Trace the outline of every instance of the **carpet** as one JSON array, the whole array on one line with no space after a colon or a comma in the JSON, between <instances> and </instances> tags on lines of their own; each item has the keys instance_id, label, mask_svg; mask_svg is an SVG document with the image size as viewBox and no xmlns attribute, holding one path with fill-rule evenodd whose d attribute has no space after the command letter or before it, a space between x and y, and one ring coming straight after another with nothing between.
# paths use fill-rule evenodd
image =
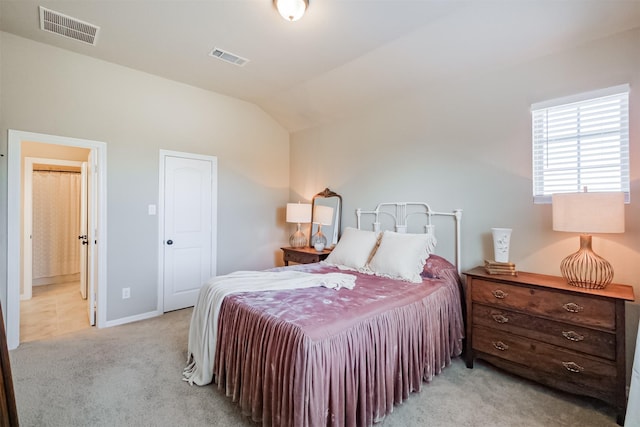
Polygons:
<instances>
[{"instance_id":1,"label":"carpet","mask_svg":"<svg viewBox=\"0 0 640 427\"><path fill-rule=\"evenodd\" d=\"M167 313L160 317L105 329L95 328L51 339L24 343L10 353L17 405L21 426L257 426L250 419L242 415L238 407L215 386L190 386L182 380L181 373L185 364L189 324L192 308ZM461 359L455 359L449 367L387 416L379 426L459 426L480 427L615 426L615 413L611 407L596 400L562 393L503 372L481 361L476 361L474 369L467 369Z\"/></svg>"}]
</instances>

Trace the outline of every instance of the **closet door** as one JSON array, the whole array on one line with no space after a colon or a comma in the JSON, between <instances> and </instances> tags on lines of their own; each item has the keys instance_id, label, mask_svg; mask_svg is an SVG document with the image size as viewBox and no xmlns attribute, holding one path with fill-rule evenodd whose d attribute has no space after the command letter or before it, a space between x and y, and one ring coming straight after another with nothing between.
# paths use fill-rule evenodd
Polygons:
<instances>
[{"instance_id":1,"label":"closet door","mask_svg":"<svg viewBox=\"0 0 640 427\"><path fill-rule=\"evenodd\" d=\"M163 239L162 244L164 303L163 312L194 306L200 289L209 278L215 275L216 269L215 263L216 191L216 172L217 162L215 157L193 156L184 153L164 156L163 205L161 209L164 214L162 228Z\"/></svg>"}]
</instances>

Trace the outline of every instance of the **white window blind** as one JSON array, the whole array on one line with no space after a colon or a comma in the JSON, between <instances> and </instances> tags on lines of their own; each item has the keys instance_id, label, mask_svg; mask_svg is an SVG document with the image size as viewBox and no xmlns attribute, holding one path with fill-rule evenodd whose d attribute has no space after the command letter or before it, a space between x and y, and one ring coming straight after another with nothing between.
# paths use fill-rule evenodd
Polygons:
<instances>
[{"instance_id":1,"label":"white window blind","mask_svg":"<svg viewBox=\"0 0 640 427\"><path fill-rule=\"evenodd\" d=\"M629 85L624 85L540 103L532 104L533 170L533 187L534 203L551 203L551 194L582 191L586 186L589 192L620 191L625 192L625 200L629 202L629 124L628 103Z\"/></svg>"}]
</instances>

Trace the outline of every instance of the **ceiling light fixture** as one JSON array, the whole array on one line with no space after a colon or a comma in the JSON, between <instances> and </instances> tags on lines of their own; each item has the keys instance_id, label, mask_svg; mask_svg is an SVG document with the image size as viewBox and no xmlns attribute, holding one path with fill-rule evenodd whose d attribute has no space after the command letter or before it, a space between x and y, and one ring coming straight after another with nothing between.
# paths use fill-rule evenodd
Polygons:
<instances>
[{"instance_id":1,"label":"ceiling light fixture","mask_svg":"<svg viewBox=\"0 0 640 427\"><path fill-rule=\"evenodd\" d=\"M281 16L285 19L289 21L296 21L300 19L304 14L309 4L309 0L273 0L276 7Z\"/></svg>"}]
</instances>

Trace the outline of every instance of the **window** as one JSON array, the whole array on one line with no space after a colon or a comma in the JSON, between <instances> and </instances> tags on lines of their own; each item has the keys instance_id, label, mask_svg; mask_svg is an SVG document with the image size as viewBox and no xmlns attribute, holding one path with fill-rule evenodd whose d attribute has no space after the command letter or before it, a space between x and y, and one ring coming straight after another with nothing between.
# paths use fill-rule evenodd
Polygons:
<instances>
[{"instance_id":1,"label":"window","mask_svg":"<svg viewBox=\"0 0 640 427\"><path fill-rule=\"evenodd\" d=\"M588 191L625 191L625 200L629 203L629 134L628 103L629 85L623 85L570 97L532 104L533 170L533 187L534 203L550 203L552 193L580 192L587 186Z\"/></svg>"}]
</instances>

